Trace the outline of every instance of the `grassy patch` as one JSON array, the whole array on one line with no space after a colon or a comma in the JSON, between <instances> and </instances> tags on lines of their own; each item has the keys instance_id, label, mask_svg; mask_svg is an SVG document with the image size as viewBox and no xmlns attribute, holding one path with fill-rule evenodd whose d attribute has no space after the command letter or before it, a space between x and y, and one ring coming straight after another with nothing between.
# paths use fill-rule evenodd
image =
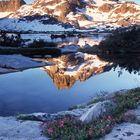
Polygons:
<instances>
[{"instance_id":1,"label":"grassy patch","mask_svg":"<svg viewBox=\"0 0 140 140\"><path fill-rule=\"evenodd\" d=\"M86 104L80 104L82 105L77 105L69 107L68 110L80 109L85 108Z\"/></svg>"},{"instance_id":2,"label":"grassy patch","mask_svg":"<svg viewBox=\"0 0 140 140\"><path fill-rule=\"evenodd\" d=\"M131 121L136 121L136 119L134 115L132 114L126 114L126 113L128 110L136 108L139 105L140 101L140 88L138 88L136 89L130 90L123 94L119 93L117 93L110 99L113 100L117 105L117 107L109 112L108 115L101 116L101 117L89 123L83 123L76 118L69 117L65 117L61 119L55 120L51 122L47 122L43 123L44 129L44 134L53 139L74 140L88 140L97 138L101 137L110 132L117 123L119 123Z\"/></svg>"},{"instance_id":3,"label":"grassy patch","mask_svg":"<svg viewBox=\"0 0 140 140\"><path fill-rule=\"evenodd\" d=\"M137 89L133 89L128 91L124 94L115 94L115 96L113 97L115 101L117 104L117 108L116 108L111 112L114 117L121 114L122 113L126 112L128 110L136 108L140 102L140 88L135 88Z\"/></svg>"},{"instance_id":4,"label":"grassy patch","mask_svg":"<svg viewBox=\"0 0 140 140\"><path fill-rule=\"evenodd\" d=\"M16 117L18 120L25 120L23 121L27 120L36 121L40 121L40 119L37 119L39 118L33 115L20 115Z\"/></svg>"}]
</instances>

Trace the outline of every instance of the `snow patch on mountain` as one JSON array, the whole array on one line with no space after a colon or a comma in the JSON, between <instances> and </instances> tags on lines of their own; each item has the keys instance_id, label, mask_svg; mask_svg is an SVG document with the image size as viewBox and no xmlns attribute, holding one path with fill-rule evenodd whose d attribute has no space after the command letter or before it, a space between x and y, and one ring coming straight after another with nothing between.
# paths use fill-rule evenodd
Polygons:
<instances>
[{"instance_id":1,"label":"snow patch on mountain","mask_svg":"<svg viewBox=\"0 0 140 140\"><path fill-rule=\"evenodd\" d=\"M1 20L0 21L0 29L14 31L37 31L41 32L42 30L42 32L47 31L71 31L75 29L73 28L69 28L67 29L60 24L42 24L39 20L27 21L28 20L22 21L21 19L21 21L17 19L3 19Z\"/></svg>"},{"instance_id":2,"label":"snow patch on mountain","mask_svg":"<svg viewBox=\"0 0 140 140\"><path fill-rule=\"evenodd\" d=\"M140 5L138 5L132 2L119 2L107 0L68 0L70 1L64 0L38 0L33 3L34 4L28 5L24 5L18 10L7 17L0 20L0 29L3 30L8 30L29 31L27 30L36 31L72 31L74 30L74 26L77 28L83 29L96 28L103 30L102 29L106 28L110 29L123 26L129 26L140 23ZM73 25L73 26L70 26L70 24Z\"/></svg>"},{"instance_id":3,"label":"snow patch on mountain","mask_svg":"<svg viewBox=\"0 0 140 140\"><path fill-rule=\"evenodd\" d=\"M3 18L8 16L12 13L10 12L0 12L0 18Z\"/></svg>"}]
</instances>

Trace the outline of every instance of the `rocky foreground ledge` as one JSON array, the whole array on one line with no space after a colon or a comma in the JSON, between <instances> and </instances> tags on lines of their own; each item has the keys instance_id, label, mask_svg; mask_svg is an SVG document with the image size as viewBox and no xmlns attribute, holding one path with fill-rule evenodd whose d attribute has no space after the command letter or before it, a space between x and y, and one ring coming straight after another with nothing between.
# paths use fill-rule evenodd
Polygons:
<instances>
[{"instance_id":1,"label":"rocky foreground ledge","mask_svg":"<svg viewBox=\"0 0 140 140\"><path fill-rule=\"evenodd\" d=\"M15 117L0 117L0 139L3 140L46 140L48 139L44 136L42 136L40 125L41 125L41 122L31 121L17 121Z\"/></svg>"},{"instance_id":2,"label":"rocky foreground ledge","mask_svg":"<svg viewBox=\"0 0 140 140\"><path fill-rule=\"evenodd\" d=\"M36 113L28 115L21 115L17 117L0 117L0 139L7 140L48 140L50 136L52 139L69 140L84 140L88 139L111 140L136 140L140 139L140 104L139 106L140 100L140 88L127 91L120 91L116 93L111 94L95 99L90 102L86 104L80 105L68 111L64 111L54 114L40 113Z\"/></svg>"}]
</instances>

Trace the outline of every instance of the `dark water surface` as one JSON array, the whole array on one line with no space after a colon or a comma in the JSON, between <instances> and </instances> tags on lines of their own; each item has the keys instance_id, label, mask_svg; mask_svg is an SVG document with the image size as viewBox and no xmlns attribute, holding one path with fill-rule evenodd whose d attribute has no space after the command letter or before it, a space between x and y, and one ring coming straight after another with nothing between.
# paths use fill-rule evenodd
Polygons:
<instances>
[{"instance_id":1,"label":"dark water surface","mask_svg":"<svg viewBox=\"0 0 140 140\"><path fill-rule=\"evenodd\" d=\"M135 75L132 71L131 75L128 71L124 70L121 70L121 72L119 67L117 67L114 71L113 67L110 71L103 73L99 75L93 76L87 80L82 82L78 81L69 89L58 90L56 86L54 85L53 81L48 75L46 72L38 68L36 69L32 69L26 70L22 72L10 73L11 74L0 75L0 116L4 116L15 115L21 113L45 112L51 113L64 110L69 108L71 106L79 104L86 102L88 102L91 98L96 96L102 92L110 92L117 91L123 89L128 89L140 86L140 77L137 72Z\"/></svg>"}]
</instances>

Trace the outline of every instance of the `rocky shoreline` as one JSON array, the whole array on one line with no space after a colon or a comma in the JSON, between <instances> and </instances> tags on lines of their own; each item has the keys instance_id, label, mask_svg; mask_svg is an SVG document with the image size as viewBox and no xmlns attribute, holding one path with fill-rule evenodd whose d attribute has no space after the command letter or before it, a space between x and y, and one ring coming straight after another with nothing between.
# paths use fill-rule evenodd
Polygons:
<instances>
[{"instance_id":1,"label":"rocky shoreline","mask_svg":"<svg viewBox=\"0 0 140 140\"><path fill-rule=\"evenodd\" d=\"M0 125L1 123L0 132L0 138L6 140L16 140L20 139L25 140L31 139L29 140L47 140L50 138L45 137L44 133L45 129L49 126L49 122L60 120L67 117L78 118L78 120L81 120L81 123L90 124L94 121L97 120L99 121L105 115L110 116L110 118L106 119L112 123L117 118L117 122L115 122L110 131L106 131L110 134L106 134L106 132L102 135L99 136L103 138L99 138L97 139L104 140L116 140L120 139L124 140L135 139L135 140L140 138L140 107L139 105L140 101L140 97L138 94L140 93L140 89L138 87L137 89L129 90L125 90L110 94L103 97L98 98L94 99L89 103L88 104L78 105L76 109L71 109L73 110L59 112L54 114L42 113L37 113L26 115L20 115L16 117L0 117ZM114 108L117 112L116 118L112 116L114 112L113 113ZM119 104L118 106L117 100L120 100ZM123 107L123 112L121 109L122 105ZM100 125L104 123L102 121ZM126 101L123 99L127 99Z\"/></svg>"},{"instance_id":2,"label":"rocky shoreline","mask_svg":"<svg viewBox=\"0 0 140 140\"><path fill-rule=\"evenodd\" d=\"M93 99L90 103L77 106L70 110L66 111L59 112L54 114L42 113L37 113L24 115L20 115L16 117L0 117L0 125L1 123L0 132L0 138L6 140L19 140L17 139L26 140L47 140L50 138L55 139L59 138L61 140L84 140L88 139L115 140L121 139L119 140L140 139L140 105L139 107L140 101L140 90L138 87L137 89L120 91L115 93L110 94L99 98ZM57 63L62 66L61 70L59 70L62 74L67 73L70 68L68 70L63 67L66 65L71 66L79 64L83 64L84 68L89 71L88 65L92 66L92 65L97 68L106 65L106 63L100 62L95 56L78 52L79 53L70 54L70 56L63 56L59 58L64 63L61 63L55 57L55 61L60 63ZM17 56L20 58L18 63L22 63L23 68L23 60L26 61L28 60L28 63L26 63L26 67L33 65L34 67L41 66L49 65L47 61L39 61L43 63L34 62L29 58L18 55L13 59L12 66L16 59L17 62ZM6 60L7 64L3 66L9 69L11 62L7 61ZM101 70L95 69L94 73L102 72L102 68ZM22 67L19 64L18 69ZM69 65L66 61L71 62ZM98 63L94 63L95 59ZM8 57L8 61L10 56L4 56ZM93 73L92 70L89 74ZM14 67L17 68L17 65ZM71 131L64 131L69 130ZM56 70L56 68L53 69Z\"/></svg>"}]
</instances>

